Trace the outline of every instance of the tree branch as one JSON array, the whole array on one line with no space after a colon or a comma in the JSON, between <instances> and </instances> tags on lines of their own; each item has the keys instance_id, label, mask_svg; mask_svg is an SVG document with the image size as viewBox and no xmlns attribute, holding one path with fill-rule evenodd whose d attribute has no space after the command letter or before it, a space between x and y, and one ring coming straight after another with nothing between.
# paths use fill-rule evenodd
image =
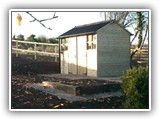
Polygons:
<instances>
[{"instance_id":1,"label":"tree branch","mask_svg":"<svg viewBox=\"0 0 160 120\"><path fill-rule=\"evenodd\" d=\"M146 27L145 33L142 44L141 45L140 49L142 49L142 48L147 37L148 29L148 24Z\"/></svg>"},{"instance_id":2,"label":"tree branch","mask_svg":"<svg viewBox=\"0 0 160 120\"><path fill-rule=\"evenodd\" d=\"M138 32L137 30L133 38L130 43L132 46L133 41L134 41L138 34Z\"/></svg>"},{"instance_id":3,"label":"tree branch","mask_svg":"<svg viewBox=\"0 0 160 120\"><path fill-rule=\"evenodd\" d=\"M52 18L49 18L40 20L33 16L31 13L27 12L26 13L28 14L34 19L29 22L35 22L36 21L40 23L41 25L47 29L52 30L50 27L46 27L45 24L42 23L42 22L54 19L58 17L59 16L55 16L56 11L54 14Z\"/></svg>"},{"instance_id":4,"label":"tree branch","mask_svg":"<svg viewBox=\"0 0 160 120\"><path fill-rule=\"evenodd\" d=\"M56 17L54 13L54 16L51 18L44 19L40 20L40 22L47 21L47 20L51 20L58 17L57 15Z\"/></svg>"}]
</instances>

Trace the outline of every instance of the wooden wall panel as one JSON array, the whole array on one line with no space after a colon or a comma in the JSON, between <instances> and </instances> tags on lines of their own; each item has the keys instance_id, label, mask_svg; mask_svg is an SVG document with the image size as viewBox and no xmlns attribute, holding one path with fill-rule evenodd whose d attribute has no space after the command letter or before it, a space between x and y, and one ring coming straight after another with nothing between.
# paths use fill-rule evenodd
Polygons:
<instances>
[{"instance_id":1,"label":"wooden wall panel","mask_svg":"<svg viewBox=\"0 0 160 120\"><path fill-rule=\"evenodd\" d=\"M98 76L102 76L100 77L107 76L121 76L125 70L127 70L130 66L130 34L118 25L115 23L102 27L97 33L97 46L98 64Z\"/></svg>"},{"instance_id":2,"label":"wooden wall panel","mask_svg":"<svg viewBox=\"0 0 160 120\"><path fill-rule=\"evenodd\" d=\"M77 53L78 67L78 74L81 75L87 75L87 58L86 57L87 53L86 49L87 51L86 46L87 46L86 43L86 38L88 37L84 36L81 36L77 37L77 51L78 49Z\"/></svg>"}]
</instances>

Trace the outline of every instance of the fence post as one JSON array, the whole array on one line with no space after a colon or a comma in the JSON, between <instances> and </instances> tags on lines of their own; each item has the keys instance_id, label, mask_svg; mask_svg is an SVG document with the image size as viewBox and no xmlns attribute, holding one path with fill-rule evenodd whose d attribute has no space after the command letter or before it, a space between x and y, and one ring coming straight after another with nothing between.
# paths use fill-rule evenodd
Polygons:
<instances>
[{"instance_id":1,"label":"fence post","mask_svg":"<svg viewBox=\"0 0 160 120\"><path fill-rule=\"evenodd\" d=\"M15 46L11 49L14 50L15 50L15 54L17 54L14 56L18 57L20 55L18 55L20 51L20 53L27 52L27 54L30 53L32 53L32 56L33 54L35 61L37 59L37 55L42 54L44 54L44 56L48 55L46 56L51 55L53 57L54 61L58 62L59 59L57 58L60 57L56 54L59 53L59 46L51 44L42 43L32 42L22 41L14 40L11 42L15 42ZM53 55L51 52L46 52L48 51L44 50L44 47L46 45L56 47L52 49L54 49ZM32 50L27 49L29 50L27 50L23 48L21 48L21 44L32 44ZM37 43L38 45L42 45L43 46L43 50L41 51L36 50L38 49ZM20 42L20 46L19 44Z\"/></svg>"},{"instance_id":2,"label":"fence post","mask_svg":"<svg viewBox=\"0 0 160 120\"><path fill-rule=\"evenodd\" d=\"M57 48L56 47L58 46L55 46L55 53L57 53ZM57 62L57 56L55 56L55 62Z\"/></svg>"},{"instance_id":3,"label":"fence post","mask_svg":"<svg viewBox=\"0 0 160 120\"><path fill-rule=\"evenodd\" d=\"M35 54L34 58L36 61L37 57L37 53L36 50L37 44L35 42L34 47Z\"/></svg>"},{"instance_id":4,"label":"fence post","mask_svg":"<svg viewBox=\"0 0 160 120\"><path fill-rule=\"evenodd\" d=\"M18 48L18 40L16 40L16 49L19 49ZM18 57L18 51L16 50L16 57Z\"/></svg>"}]
</instances>

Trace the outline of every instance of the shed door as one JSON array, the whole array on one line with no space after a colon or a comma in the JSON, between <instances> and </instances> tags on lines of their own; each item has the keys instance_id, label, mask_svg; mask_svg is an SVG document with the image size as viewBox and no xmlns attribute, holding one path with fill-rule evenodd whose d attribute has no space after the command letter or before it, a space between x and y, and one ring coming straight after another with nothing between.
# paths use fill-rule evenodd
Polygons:
<instances>
[{"instance_id":1,"label":"shed door","mask_svg":"<svg viewBox=\"0 0 160 120\"><path fill-rule=\"evenodd\" d=\"M78 50L77 52L78 56L77 54L78 58L78 74L81 75L87 75L87 69L86 65L87 67L86 53L87 53L86 50L86 36L79 36L81 37L77 37L77 49L78 47L77 51Z\"/></svg>"},{"instance_id":2,"label":"shed door","mask_svg":"<svg viewBox=\"0 0 160 120\"><path fill-rule=\"evenodd\" d=\"M76 43L77 39L76 41L76 37L72 37L74 38L69 38L68 41L68 59L69 63L68 68L68 73L73 74L77 74L77 54L76 45L77 47Z\"/></svg>"}]
</instances>

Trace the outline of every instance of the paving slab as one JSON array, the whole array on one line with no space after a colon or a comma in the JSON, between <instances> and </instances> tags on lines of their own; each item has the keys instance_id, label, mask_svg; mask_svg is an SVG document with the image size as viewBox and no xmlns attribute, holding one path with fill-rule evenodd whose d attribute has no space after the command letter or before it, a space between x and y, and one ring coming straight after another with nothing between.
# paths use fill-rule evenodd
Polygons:
<instances>
[{"instance_id":1,"label":"paving slab","mask_svg":"<svg viewBox=\"0 0 160 120\"><path fill-rule=\"evenodd\" d=\"M42 84L43 82L44 86L48 87L53 88L64 91L66 93L74 95L81 95L85 94L89 95L90 94L94 94L108 92L113 92L117 91L121 89L120 86L120 84L119 83L103 82L105 83L101 82L96 84L91 84L83 85L85 84L81 85L77 84L76 85L72 83L73 84L65 84L57 82L43 81Z\"/></svg>"},{"instance_id":2,"label":"paving slab","mask_svg":"<svg viewBox=\"0 0 160 120\"><path fill-rule=\"evenodd\" d=\"M34 90L38 90L54 96L56 96L63 99L67 100L71 102L80 101L84 101L92 99L105 98L114 97L119 96L117 97L122 96L122 93L120 91L114 92L101 93L88 95L75 96L75 95L64 93L66 92L50 87L43 86L45 85L42 83L34 83L32 84L26 84L25 87L31 88L29 87L36 89Z\"/></svg>"},{"instance_id":3,"label":"paving slab","mask_svg":"<svg viewBox=\"0 0 160 120\"><path fill-rule=\"evenodd\" d=\"M88 79L103 80L114 82L118 82L121 83L120 77L94 77L82 75L78 75L68 74L38 74L38 76L43 77L54 78L58 79L62 79L77 80Z\"/></svg>"}]
</instances>

